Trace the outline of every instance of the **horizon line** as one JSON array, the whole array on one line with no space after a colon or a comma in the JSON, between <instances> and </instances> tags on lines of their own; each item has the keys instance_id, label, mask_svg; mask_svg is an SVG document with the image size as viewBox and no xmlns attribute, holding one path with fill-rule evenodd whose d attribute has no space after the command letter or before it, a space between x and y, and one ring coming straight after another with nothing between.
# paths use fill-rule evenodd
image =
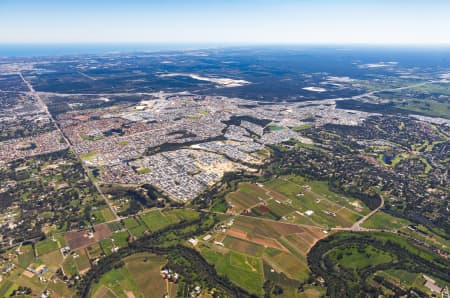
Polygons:
<instances>
[{"instance_id":1,"label":"horizon line","mask_svg":"<svg viewBox=\"0 0 450 298\"><path fill-rule=\"evenodd\" d=\"M38 42L16 41L0 41L0 45L103 45L161 45L209 45L213 46L230 45L235 45L250 46L254 45L259 46L273 45L292 46L305 46L309 45L318 46L344 46L348 45L353 46L416 46L420 47L437 46L450 46L450 42L423 43L405 42L394 43L386 42L338 42L340 43L332 42L237 42L228 42L213 41L209 42L193 41L184 41L180 42L174 41L94 41L46 41Z\"/></svg>"},{"instance_id":2,"label":"horizon line","mask_svg":"<svg viewBox=\"0 0 450 298\"><path fill-rule=\"evenodd\" d=\"M202 42L116 42L50 42L6 43L0 41L0 59L21 58L55 57L93 55L118 55L148 53L180 52L197 51L220 50L244 48L291 48L291 50L301 49L310 50L314 48L341 51L380 49L391 50L416 51L420 50L425 51L436 51L445 52L450 51L450 44L410 44L354 43L234 43L228 42L218 43L210 42L206 43Z\"/></svg>"}]
</instances>

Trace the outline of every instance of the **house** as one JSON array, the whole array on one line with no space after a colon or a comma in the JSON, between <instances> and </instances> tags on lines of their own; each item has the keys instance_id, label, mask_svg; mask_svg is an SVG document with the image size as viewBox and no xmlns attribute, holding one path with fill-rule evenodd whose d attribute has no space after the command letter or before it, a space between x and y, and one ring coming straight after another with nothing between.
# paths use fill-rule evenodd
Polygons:
<instances>
[{"instance_id":1,"label":"house","mask_svg":"<svg viewBox=\"0 0 450 298\"><path fill-rule=\"evenodd\" d=\"M194 246L196 246L198 242L198 240L194 238L191 238L187 241Z\"/></svg>"},{"instance_id":2,"label":"house","mask_svg":"<svg viewBox=\"0 0 450 298\"><path fill-rule=\"evenodd\" d=\"M11 264L8 265L2 268L2 274L6 274L12 270L13 268L14 270L15 265L11 263Z\"/></svg>"}]
</instances>

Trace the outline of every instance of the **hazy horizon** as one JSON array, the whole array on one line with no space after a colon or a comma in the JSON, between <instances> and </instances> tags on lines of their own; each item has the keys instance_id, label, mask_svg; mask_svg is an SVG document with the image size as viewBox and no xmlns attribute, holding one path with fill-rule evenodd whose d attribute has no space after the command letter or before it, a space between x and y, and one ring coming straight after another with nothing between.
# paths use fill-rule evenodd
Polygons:
<instances>
[{"instance_id":1,"label":"hazy horizon","mask_svg":"<svg viewBox=\"0 0 450 298\"><path fill-rule=\"evenodd\" d=\"M147 53L213 50L240 49L287 49L295 51L325 50L365 52L377 51L390 52L395 52L440 53L441 56L450 52L450 45L410 45L354 44L270 44L246 43L248 44L228 43L217 44L209 43L107 43L78 43L74 42L70 43L0 43L0 57L29 57L50 56L83 55L94 54L92 55Z\"/></svg>"}]
</instances>

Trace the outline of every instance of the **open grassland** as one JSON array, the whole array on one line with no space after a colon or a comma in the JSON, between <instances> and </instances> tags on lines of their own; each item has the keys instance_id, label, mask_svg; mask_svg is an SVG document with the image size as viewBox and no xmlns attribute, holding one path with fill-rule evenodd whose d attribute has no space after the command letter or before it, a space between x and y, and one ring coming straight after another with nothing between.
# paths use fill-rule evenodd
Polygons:
<instances>
[{"instance_id":1,"label":"open grassland","mask_svg":"<svg viewBox=\"0 0 450 298\"><path fill-rule=\"evenodd\" d=\"M107 224L107 225L110 231L114 233L115 232L117 232L123 230L124 228L123 224L119 221L114 221Z\"/></svg>"},{"instance_id":2,"label":"open grassland","mask_svg":"<svg viewBox=\"0 0 450 298\"><path fill-rule=\"evenodd\" d=\"M103 251L99 243L96 243L92 245L87 247L86 250L86 251L88 254L89 259L93 260L94 259L102 257Z\"/></svg>"},{"instance_id":3,"label":"open grassland","mask_svg":"<svg viewBox=\"0 0 450 298\"><path fill-rule=\"evenodd\" d=\"M39 256L44 255L51 252L56 250L59 248L58 243L59 242L48 239L45 239L47 240L40 241L36 243L35 247L36 251L36 255Z\"/></svg>"},{"instance_id":4,"label":"open grassland","mask_svg":"<svg viewBox=\"0 0 450 298\"><path fill-rule=\"evenodd\" d=\"M273 290L268 292L272 295L269 297L290 298L298 298L302 297L307 298L323 297L325 293L325 288L318 286L312 286L308 285L303 287L304 291L299 291L299 287L302 286L300 282L289 278L282 272L273 269L273 267L264 262L264 273L265 279L272 282L283 289L283 292Z\"/></svg>"},{"instance_id":5,"label":"open grassland","mask_svg":"<svg viewBox=\"0 0 450 298\"><path fill-rule=\"evenodd\" d=\"M299 293L294 293L294 295L299 295L296 297L303 298L314 298L325 297L326 291L327 290L323 287L319 286L305 286L303 292ZM288 297L294 297L292 296L285 296Z\"/></svg>"},{"instance_id":6,"label":"open grassland","mask_svg":"<svg viewBox=\"0 0 450 298\"><path fill-rule=\"evenodd\" d=\"M57 281L49 283L48 286L49 291L53 294L54 297L73 297L76 295L75 294L72 288L68 288L66 284L59 280L57 280Z\"/></svg>"},{"instance_id":7,"label":"open grassland","mask_svg":"<svg viewBox=\"0 0 450 298\"><path fill-rule=\"evenodd\" d=\"M39 260L44 264L52 271L56 271L60 266L63 261L63 257L60 251L58 250L56 250L44 255L43 255L39 257Z\"/></svg>"},{"instance_id":8,"label":"open grassland","mask_svg":"<svg viewBox=\"0 0 450 298\"><path fill-rule=\"evenodd\" d=\"M93 294L91 297L109 297L120 297L127 298L127 292L132 292L136 296L138 292L136 282L132 278L130 273L125 266L120 268L112 270L103 275L100 279L98 285L94 286L93 290Z\"/></svg>"},{"instance_id":9,"label":"open grassland","mask_svg":"<svg viewBox=\"0 0 450 298\"><path fill-rule=\"evenodd\" d=\"M125 226L130 233L134 236L138 238L142 237L144 236L144 232L148 230L147 226L137 217L128 217L123 220Z\"/></svg>"},{"instance_id":10,"label":"open grassland","mask_svg":"<svg viewBox=\"0 0 450 298\"><path fill-rule=\"evenodd\" d=\"M301 226L289 223L284 223L249 217L238 217L235 221L231 228L226 231L225 234L266 248L282 251L298 258L304 262L306 254L313 245L320 239L326 236L320 228L309 226ZM306 265L301 269L307 273L308 269Z\"/></svg>"},{"instance_id":11,"label":"open grassland","mask_svg":"<svg viewBox=\"0 0 450 298\"><path fill-rule=\"evenodd\" d=\"M8 280L3 281L5 282L0 283L0 297L9 297L12 293L14 290L18 288L18 285Z\"/></svg>"},{"instance_id":12,"label":"open grassland","mask_svg":"<svg viewBox=\"0 0 450 298\"><path fill-rule=\"evenodd\" d=\"M102 208L94 211L91 211L91 216L94 216L95 220L94 219L94 224L97 224L110 221L115 219L115 217L113 213L109 207L106 206Z\"/></svg>"},{"instance_id":13,"label":"open grassland","mask_svg":"<svg viewBox=\"0 0 450 298\"><path fill-rule=\"evenodd\" d=\"M149 231L154 232L164 228L172 224L176 224L183 220L188 221L194 220L199 218L199 213L193 210L187 209L173 209L164 211L156 210L147 212L139 216L140 220L148 227Z\"/></svg>"},{"instance_id":14,"label":"open grassland","mask_svg":"<svg viewBox=\"0 0 450 298\"><path fill-rule=\"evenodd\" d=\"M293 284L307 280L309 272L306 259L306 255L310 248L320 239L327 235L319 227L309 226L302 226L290 223L274 221L260 218L245 216L239 216L234 218L225 230L221 230L213 233L212 240L200 242L199 250L210 263L214 264L219 274L227 276L231 280L251 292L260 295L262 284L271 277L267 276L267 270L260 271L262 264L270 268L269 272L283 274L284 278L291 281L287 288L291 288Z\"/></svg>"},{"instance_id":15,"label":"open grassland","mask_svg":"<svg viewBox=\"0 0 450 298\"><path fill-rule=\"evenodd\" d=\"M156 211L152 211L148 212L143 215L139 216L142 220L151 231L156 231L161 229L171 224L172 222L172 218L165 216L161 211L157 210Z\"/></svg>"},{"instance_id":16,"label":"open grassland","mask_svg":"<svg viewBox=\"0 0 450 298\"><path fill-rule=\"evenodd\" d=\"M309 274L309 270L307 266L306 257L299 254L294 254L282 251L272 249L268 249L263 257L264 261L272 267L279 272L283 272L287 276L292 279L300 281L306 280Z\"/></svg>"},{"instance_id":17,"label":"open grassland","mask_svg":"<svg viewBox=\"0 0 450 298\"><path fill-rule=\"evenodd\" d=\"M73 256L69 255L71 256L66 257L63 263L62 267L64 274L68 276L69 277L76 275L78 272L77 266L73 257Z\"/></svg>"},{"instance_id":18,"label":"open grassland","mask_svg":"<svg viewBox=\"0 0 450 298\"><path fill-rule=\"evenodd\" d=\"M214 264L216 269L219 274L227 276L230 280L252 293L260 295L262 294L262 288L264 281L262 263L261 259L247 255L241 254L234 251L230 251L226 253L218 252L214 250L206 249L202 250L202 254L210 263Z\"/></svg>"},{"instance_id":19,"label":"open grassland","mask_svg":"<svg viewBox=\"0 0 450 298\"><path fill-rule=\"evenodd\" d=\"M368 220L364 221L363 227L371 229L398 229L402 228L411 224L408 220L395 217L387 213L380 211L371 216Z\"/></svg>"},{"instance_id":20,"label":"open grassland","mask_svg":"<svg viewBox=\"0 0 450 298\"><path fill-rule=\"evenodd\" d=\"M168 217L174 217L178 219L178 221L183 221L181 220L190 221L195 220L199 218L199 212L196 211L191 209L172 209L162 212Z\"/></svg>"},{"instance_id":21,"label":"open grassland","mask_svg":"<svg viewBox=\"0 0 450 298\"><path fill-rule=\"evenodd\" d=\"M126 266L132 277L135 281L141 297L147 297L150 295L160 296L169 291L165 281L161 278L160 273L161 268L167 263L166 259L160 256L157 256L143 253L130 256L125 261ZM171 297L176 293L176 289L170 289Z\"/></svg>"},{"instance_id":22,"label":"open grassland","mask_svg":"<svg viewBox=\"0 0 450 298\"><path fill-rule=\"evenodd\" d=\"M238 213L243 211L269 199L270 197L263 188L255 184L249 183L241 183L236 191L231 193L226 196L226 199L229 204L233 206L234 210Z\"/></svg>"},{"instance_id":23,"label":"open grassland","mask_svg":"<svg viewBox=\"0 0 450 298\"><path fill-rule=\"evenodd\" d=\"M245 213L252 216L266 218L276 220L283 220L295 223L318 226L326 229L334 227L349 227L354 223L365 215L371 211L361 202L354 198L345 197L330 191L326 182L310 180L296 175L290 175L272 179L262 183L241 183L236 191L229 194L226 198L231 207L231 211L235 214Z\"/></svg>"},{"instance_id":24,"label":"open grassland","mask_svg":"<svg viewBox=\"0 0 450 298\"><path fill-rule=\"evenodd\" d=\"M165 281L160 275L160 270L167 261L162 257L146 253L139 253L128 257L124 259L124 266L112 270L103 275L97 284L92 288L91 297L122 297L126 298L133 297L162 297L167 293L169 288L171 293L175 294L176 290L173 285L167 286Z\"/></svg>"},{"instance_id":25,"label":"open grassland","mask_svg":"<svg viewBox=\"0 0 450 298\"><path fill-rule=\"evenodd\" d=\"M17 263L20 267L24 268L28 267L31 262L33 262L33 261L35 257L35 253L31 244L27 245L25 245L20 248L21 254L19 254L17 259Z\"/></svg>"},{"instance_id":26,"label":"open grassland","mask_svg":"<svg viewBox=\"0 0 450 298\"><path fill-rule=\"evenodd\" d=\"M349 248L344 251L339 249L330 251L327 256L332 260L349 269L355 269L378 265L381 264L389 263L395 260L395 256L377 249L369 246L363 248L359 247L353 247Z\"/></svg>"},{"instance_id":27,"label":"open grassland","mask_svg":"<svg viewBox=\"0 0 450 298\"><path fill-rule=\"evenodd\" d=\"M264 247L255 243L237 238L227 235L226 235L222 242L223 242L225 247L235 251L249 255L256 256L261 256L264 250Z\"/></svg>"},{"instance_id":28,"label":"open grassland","mask_svg":"<svg viewBox=\"0 0 450 298\"><path fill-rule=\"evenodd\" d=\"M81 249L77 251L76 252L76 256L74 259L77 269L78 273L82 274L86 272L91 268L91 264L85 249Z\"/></svg>"},{"instance_id":29,"label":"open grassland","mask_svg":"<svg viewBox=\"0 0 450 298\"><path fill-rule=\"evenodd\" d=\"M386 212L380 211L376 213L363 223L362 227L370 229L386 230L397 231L403 234L419 240L448 253L450 253L450 241L441 235L445 235L445 231L428 228L420 224L418 225L405 219L394 216Z\"/></svg>"},{"instance_id":30,"label":"open grassland","mask_svg":"<svg viewBox=\"0 0 450 298\"><path fill-rule=\"evenodd\" d=\"M85 153L80 155L80 158L85 161L89 161L93 159L97 156L97 152L88 152L90 153Z\"/></svg>"},{"instance_id":31,"label":"open grassland","mask_svg":"<svg viewBox=\"0 0 450 298\"><path fill-rule=\"evenodd\" d=\"M125 232L120 232L113 234L110 238L100 241L100 244L103 250L103 251L106 255L110 255L114 250L115 248L119 248L124 247L128 244L128 240L129 236L128 232L124 231Z\"/></svg>"},{"instance_id":32,"label":"open grassland","mask_svg":"<svg viewBox=\"0 0 450 298\"><path fill-rule=\"evenodd\" d=\"M431 116L447 118L450 118L450 104L448 103L438 101L427 98L428 99L417 99L406 101L400 103L396 103L396 107L400 109L405 110L410 112L414 112Z\"/></svg>"}]
</instances>

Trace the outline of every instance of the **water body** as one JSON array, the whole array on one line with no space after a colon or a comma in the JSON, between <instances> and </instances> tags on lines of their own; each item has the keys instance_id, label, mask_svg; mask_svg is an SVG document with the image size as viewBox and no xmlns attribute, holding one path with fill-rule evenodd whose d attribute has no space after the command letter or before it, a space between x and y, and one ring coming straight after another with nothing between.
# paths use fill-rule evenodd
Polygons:
<instances>
[{"instance_id":1,"label":"water body","mask_svg":"<svg viewBox=\"0 0 450 298\"><path fill-rule=\"evenodd\" d=\"M384 163L389 164L389 165L393 163L391 162L395 159L395 155L393 154L384 154L382 160L383 158Z\"/></svg>"}]
</instances>

